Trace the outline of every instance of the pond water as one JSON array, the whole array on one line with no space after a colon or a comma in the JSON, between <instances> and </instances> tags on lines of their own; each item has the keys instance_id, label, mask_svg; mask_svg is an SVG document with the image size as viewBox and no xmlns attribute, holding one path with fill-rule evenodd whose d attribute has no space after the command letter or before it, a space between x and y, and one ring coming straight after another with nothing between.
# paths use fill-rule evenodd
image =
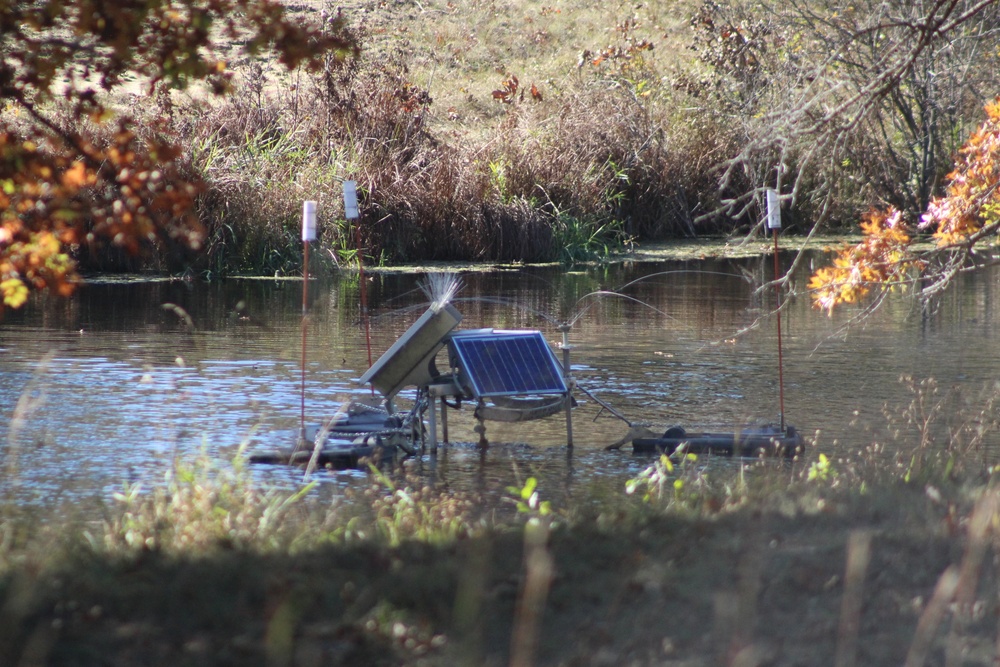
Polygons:
<instances>
[{"instance_id":1,"label":"pond water","mask_svg":"<svg viewBox=\"0 0 1000 667\"><path fill-rule=\"evenodd\" d=\"M0 426L4 491L28 503L50 504L105 497L129 481L160 482L174 457L206 451L211 457L231 458L245 440L252 446L288 440L299 426L302 382L302 283L298 281L235 279L213 284L161 281L93 281L68 300L37 298L0 322ZM779 416L777 340L773 293L760 295L755 289L771 277L771 257L663 262L633 262L568 271L557 266L465 271L456 306L463 314L462 328L538 328L555 348L561 338L556 323L579 316L571 329L572 371L579 383L632 420L697 427L777 420ZM959 385L970 397L993 385L999 367L993 293L997 272L964 277L931 313L923 310L909 295L898 295L857 324L850 321L860 310L847 308L831 317L812 308L804 293L806 276L798 278L782 316L785 419L816 439L815 449L837 455L870 443L870 431L884 427L883 405L896 411L912 398L900 376L935 377L943 389ZM489 451L475 449L471 411L449 414L451 447L407 464L409 470L447 485L494 491L534 473L570 494L575 485L601 483L617 489L650 461L602 448L625 434L624 423L600 414L595 403L582 396L574 417L575 451L566 453L564 420L559 417L525 424L488 423ZM310 284L305 377L306 421L317 423L350 397L370 394L354 382L368 367L365 331L360 317L358 276L347 273ZM378 272L369 275L370 339L375 359L427 308L418 272ZM255 472L270 482L292 485L302 478L300 470L266 465ZM365 476L357 472L319 474L328 494ZM623 287L623 298L585 296Z\"/></svg>"}]
</instances>

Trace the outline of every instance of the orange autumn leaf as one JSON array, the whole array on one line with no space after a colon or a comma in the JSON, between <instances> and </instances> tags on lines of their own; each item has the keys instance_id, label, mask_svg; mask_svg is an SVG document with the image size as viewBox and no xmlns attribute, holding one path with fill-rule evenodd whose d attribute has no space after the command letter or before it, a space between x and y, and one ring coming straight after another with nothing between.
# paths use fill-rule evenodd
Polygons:
<instances>
[{"instance_id":1,"label":"orange autumn leaf","mask_svg":"<svg viewBox=\"0 0 1000 667\"><path fill-rule=\"evenodd\" d=\"M82 161L75 161L71 167L64 172L61 180L64 187L68 189L79 189L93 184L95 180L93 174L89 172Z\"/></svg>"},{"instance_id":2,"label":"orange autumn leaf","mask_svg":"<svg viewBox=\"0 0 1000 667\"><path fill-rule=\"evenodd\" d=\"M919 229L932 231L938 248L961 246L971 250L986 230L996 231L1000 226L1000 97L985 106L987 118L961 149L944 194L931 200L919 223ZM911 236L897 209L891 208L884 211L867 213L860 224L865 238L859 244L840 247L829 267L822 267L814 272L809 283L814 305L830 313L837 304L856 302L868 295L874 287L902 283L906 273L913 268L922 268L926 264L911 251Z\"/></svg>"},{"instance_id":3,"label":"orange autumn leaf","mask_svg":"<svg viewBox=\"0 0 1000 667\"><path fill-rule=\"evenodd\" d=\"M816 269L807 286L812 293L813 304L830 314L836 305L857 302L869 294L873 286L900 280L911 267L919 266L920 262L909 251L911 236L898 210L892 209L886 211L869 211L862 220L861 227L865 237L859 244L842 246L834 257L832 266Z\"/></svg>"},{"instance_id":4,"label":"orange autumn leaf","mask_svg":"<svg viewBox=\"0 0 1000 667\"><path fill-rule=\"evenodd\" d=\"M0 313L25 304L26 290L43 289L65 296L79 282L72 253L82 247L115 246L132 254L162 245L196 252L202 249L203 229L191 210L204 182L182 159L183 150L166 120L150 123L128 106L105 106L126 85L138 80L149 95L202 83L215 94L229 94L231 75L224 62L213 56L219 41L245 35L241 50L252 59L268 49L289 69L301 64L315 70L359 52L356 36L340 13L321 22L304 22L289 13L285 4L268 0L204 0L125 3L46 0L42 3L0 2L0 49L5 113L0 116L0 296ZM96 94L90 81L100 82L101 94Z\"/></svg>"},{"instance_id":5,"label":"orange autumn leaf","mask_svg":"<svg viewBox=\"0 0 1000 667\"><path fill-rule=\"evenodd\" d=\"M921 221L921 228L933 228L935 241L942 247L964 243L996 218L996 211L1000 204L1000 171L997 167L1000 162L1000 104L995 101L986 106L987 119L973 134L961 150L955 169L949 176L949 183L944 196L932 199Z\"/></svg>"}]
</instances>

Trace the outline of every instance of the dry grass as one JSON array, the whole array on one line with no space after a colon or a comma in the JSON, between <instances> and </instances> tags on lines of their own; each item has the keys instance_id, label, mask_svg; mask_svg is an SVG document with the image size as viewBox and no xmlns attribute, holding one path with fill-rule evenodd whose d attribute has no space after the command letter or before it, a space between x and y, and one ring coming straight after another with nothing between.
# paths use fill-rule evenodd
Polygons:
<instances>
[{"instance_id":1,"label":"dry grass","mask_svg":"<svg viewBox=\"0 0 1000 667\"><path fill-rule=\"evenodd\" d=\"M320 201L320 239L315 270L329 269L354 257L357 232L342 219L340 185L345 178L358 181L362 202L361 241L369 262L390 263L418 260L575 261L601 259L638 241L716 233L745 233L757 225L760 210L755 193L774 178L774 165L781 160L797 190L785 216L790 230L808 231L815 223L851 222L858 212L879 201L908 196L919 184L905 176L910 153L905 137L886 132L896 117L889 107L826 143L773 136L774 112L806 85L834 39L817 26L803 28L794 7L770 11L757 4L649 1L641 4L486 2L371 2L337 6L318 1L288 4L301 22L321 22L338 11L345 13L362 49L361 58L343 64L329 59L321 72L286 72L266 60L228 59L236 78L236 94L218 104L208 104L203 97L147 105L155 118L167 117L209 187L199 202L199 214L210 230L209 243L196 268L207 273L295 273L301 265L298 218L303 199ZM947 168L939 150L928 170Z\"/></svg>"},{"instance_id":2,"label":"dry grass","mask_svg":"<svg viewBox=\"0 0 1000 667\"><path fill-rule=\"evenodd\" d=\"M891 105L879 106L865 122L849 123L829 142L774 132L785 117L810 125L809 113L782 106L808 88L841 34L822 21L808 22L809 12L837 12L823 0L799 6L655 0L642 3L554 2L537 4L517 0L459 3L448 0L363 1L342 5L312 0L287 4L298 21L320 23L339 11L345 14L363 52L348 64L329 61L321 72L286 72L266 59L248 61L234 48L224 55L236 77L236 95L214 105L199 97L149 100L137 95L122 102L169 123L208 187L197 206L211 236L194 269L208 273L294 273L301 269L298 214L304 199L320 200L320 237L315 270L329 269L353 257L356 232L342 220L340 185L344 179L358 180L362 199L361 240L370 262L422 260L575 261L603 258L638 241L713 233L745 233L759 222L758 189L773 181L780 160L796 190L786 214L791 230L809 230L814 224L849 223L870 204L915 196L927 188L908 176L914 164L913 141L891 129L906 115ZM978 107L969 90L993 86L995 67L970 61L968 82L957 82L954 110L935 131L954 140ZM928 156L922 168L930 175L947 169L946 146ZM93 256L85 268L114 268L122 258ZM853 74L862 84L878 65L876 59ZM990 34L962 42L988 51ZM157 269L177 267L167 254L153 260ZM934 98L928 105L951 105L950 100Z\"/></svg>"},{"instance_id":3,"label":"dry grass","mask_svg":"<svg viewBox=\"0 0 1000 667\"><path fill-rule=\"evenodd\" d=\"M322 202L320 242L332 264L351 256L355 233L340 219L339 182L356 178L363 196L362 241L371 262L418 260L572 261L603 257L634 239L694 234L693 216L717 199L711 168L728 149L706 128L700 132L677 108L678 95L664 81L664 72L683 61L687 6L655 9L622 5L610 13L606 5L585 3L570 7L500 3L461 5L442 2L386 5L367 2L342 8L351 16L364 49L361 59L347 64L330 63L322 73L282 76L259 63L233 62L239 74L237 94L225 104L209 109L195 102L179 115L199 122L180 123L194 163L211 185L199 206L212 236L203 268L213 271L294 271L298 262L295 232L301 199L316 198ZM304 20L320 20L327 9L317 4L292 5ZM603 49L615 49L601 65L592 64ZM495 90L510 93L498 101Z\"/></svg>"}]
</instances>

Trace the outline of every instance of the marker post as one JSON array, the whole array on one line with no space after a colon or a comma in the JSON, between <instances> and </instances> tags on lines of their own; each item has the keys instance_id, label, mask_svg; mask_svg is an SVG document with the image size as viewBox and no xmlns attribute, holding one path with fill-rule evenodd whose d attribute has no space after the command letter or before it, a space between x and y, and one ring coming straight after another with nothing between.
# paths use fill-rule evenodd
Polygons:
<instances>
[{"instance_id":1,"label":"marker post","mask_svg":"<svg viewBox=\"0 0 1000 667\"><path fill-rule=\"evenodd\" d=\"M366 280L363 263L362 240L359 219L360 215L357 196L356 181L346 179L343 183L343 191L345 211L345 218L354 222L357 260L359 272L359 281L361 304L361 314L364 322L368 363L370 368L372 364L372 356L368 312ZM374 387L372 391L374 396Z\"/></svg>"},{"instance_id":2,"label":"marker post","mask_svg":"<svg viewBox=\"0 0 1000 667\"><path fill-rule=\"evenodd\" d=\"M317 201L304 201L303 208L302 233L303 249L303 272L302 305L301 378L301 387L300 396L301 400L300 423L300 443L305 443L305 391L306 369L307 329L309 267L309 258L310 242L316 240Z\"/></svg>"},{"instance_id":3,"label":"marker post","mask_svg":"<svg viewBox=\"0 0 1000 667\"><path fill-rule=\"evenodd\" d=\"M781 432L785 433L785 418L783 380L782 339L781 318L781 287L778 281L780 274L778 237L781 226L781 217L779 196L776 190L768 188L766 192L767 206L767 228L773 231L774 249L774 275L777 310L776 310L778 353L779 405L779 415Z\"/></svg>"}]
</instances>

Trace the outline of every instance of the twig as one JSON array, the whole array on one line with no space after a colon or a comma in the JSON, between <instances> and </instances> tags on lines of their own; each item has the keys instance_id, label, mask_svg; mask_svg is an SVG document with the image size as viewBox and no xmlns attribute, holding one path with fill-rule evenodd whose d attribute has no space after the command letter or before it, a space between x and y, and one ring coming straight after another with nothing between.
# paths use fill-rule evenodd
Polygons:
<instances>
[{"instance_id":1,"label":"twig","mask_svg":"<svg viewBox=\"0 0 1000 667\"><path fill-rule=\"evenodd\" d=\"M864 579L871 557L871 532L864 530L855 530L850 535L847 547L847 562L835 661L835 667L852 667L857 664L857 653L861 614L864 595Z\"/></svg>"}]
</instances>

